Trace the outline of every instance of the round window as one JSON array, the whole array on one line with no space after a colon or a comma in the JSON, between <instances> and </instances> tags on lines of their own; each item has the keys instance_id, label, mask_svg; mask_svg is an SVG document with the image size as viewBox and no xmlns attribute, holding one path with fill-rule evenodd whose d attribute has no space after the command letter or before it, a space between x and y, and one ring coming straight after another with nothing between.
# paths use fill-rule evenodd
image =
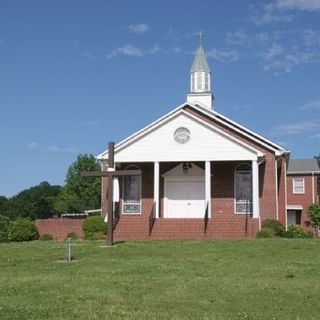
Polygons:
<instances>
[{"instance_id":1,"label":"round window","mask_svg":"<svg viewBox=\"0 0 320 320\"><path fill-rule=\"evenodd\" d=\"M191 134L190 136L190 132L187 128L181 127L177 129L176 129L174 133L174 138L176 142L180 144L184 144L188 142L190 140Z\"/></svg>"}]
</instances>

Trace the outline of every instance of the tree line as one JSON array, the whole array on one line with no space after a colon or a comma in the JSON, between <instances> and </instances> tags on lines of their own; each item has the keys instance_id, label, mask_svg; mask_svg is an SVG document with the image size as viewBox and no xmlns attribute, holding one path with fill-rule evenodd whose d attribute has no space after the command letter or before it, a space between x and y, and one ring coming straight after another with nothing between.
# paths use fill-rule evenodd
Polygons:
<instances>
[{"instance_id":1,"label":"tree line","mask_svg":"<svg viewBox=\"0 0 320 320\"><path fill-rule=\"evenodd\" d=\"M0 196L0 215L5 216L12 220L19 218L29 218L33 220L39 218L47 218L64 213L76 213L83 212L84 210L101 208L101 179L93 177L91 178L84 178L80 176L81 171L97 171L101 170L100 164L96 160L93 155L82 154L84 155L78 155L77 159L68 168L64 186L56 185L52 185L45 181L37 185L24 190L12 197L8 198L4 196Z\"/></svg>"}]
</instances>

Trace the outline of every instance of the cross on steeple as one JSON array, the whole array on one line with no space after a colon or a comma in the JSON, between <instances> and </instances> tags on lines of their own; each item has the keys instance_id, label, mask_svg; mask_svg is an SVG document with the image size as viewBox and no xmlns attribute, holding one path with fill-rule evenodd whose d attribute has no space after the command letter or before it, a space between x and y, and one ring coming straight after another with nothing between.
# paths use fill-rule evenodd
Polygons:
<instances>
[{"instance_id":1,"label":"cross on steeple","mask_svg":"<svg viewBox=\"0 0 320 320\"><path fill-rule=\"evenodd\" d=\"M195 34L199 36L199 44L201 48L202 45L202 41L204 34L202 31L198 31L200 32Z\"/></svg>"}]
</instances>

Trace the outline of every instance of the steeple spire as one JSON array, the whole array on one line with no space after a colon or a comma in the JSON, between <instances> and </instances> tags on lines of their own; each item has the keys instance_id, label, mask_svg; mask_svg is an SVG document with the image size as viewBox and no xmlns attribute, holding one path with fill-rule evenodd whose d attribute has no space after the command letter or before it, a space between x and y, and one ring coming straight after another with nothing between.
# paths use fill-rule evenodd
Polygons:
<instances>
[{"instance_id":1,"label":"steeple spire","mask_svg":"<svg viewBox=\"0 0 320 320\"><path fill-rule=\"evenodd\" d=\"M213 96L211 92L211 73L204 50L202 46L202 39L204 34L201 30L197 35L199 35L199 46L196 52L192 66L190 72L190 92L187 96L187 101L193 103L198 102L203 105L210 109L213 109Z\"/></svg>"},{"instance_id":2,"label":"steeple spire","mask_svg":"<svg viewBox=\"0 0 320 320\"><path fill-rule=\"evenodd\" d=\"M190 72L202 72L200 71L211 73L207 60L204 50L202 46L199 46L199 47L196 52L195 57L193 62L192 67Z\"/></svg>"}]
</instances>

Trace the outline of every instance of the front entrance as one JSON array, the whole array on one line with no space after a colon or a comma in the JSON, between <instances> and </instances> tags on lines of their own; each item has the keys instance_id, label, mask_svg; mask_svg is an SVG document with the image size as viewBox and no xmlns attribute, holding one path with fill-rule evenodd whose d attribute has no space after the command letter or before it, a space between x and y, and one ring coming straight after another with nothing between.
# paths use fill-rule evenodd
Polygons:
<instances>
[{"instance_id":1,"label":"front entrance","mask_svg":"<svg viewBox=\"0 0 320 320\"><path fill-rule=\"evenodd\" d=\"M193 164L191 164L187 172L183 170L182 165L176 167L165 174L164 175L165 181L164 196L165 194L164 209L164 218L204 218L205 214L205 183L204 170Z\"/></svg>"},{"instance_id":2,"label":"front entrance","mask_svg":"<svg viewBox=\"0 0 320 320\"><path fill-rule=\"evenodd\" d=\"M171 181L167 183L168 193L168 198L167 218L204 218L205 208L205 190L204 181Z\"/></svg>"}]
</instances>

